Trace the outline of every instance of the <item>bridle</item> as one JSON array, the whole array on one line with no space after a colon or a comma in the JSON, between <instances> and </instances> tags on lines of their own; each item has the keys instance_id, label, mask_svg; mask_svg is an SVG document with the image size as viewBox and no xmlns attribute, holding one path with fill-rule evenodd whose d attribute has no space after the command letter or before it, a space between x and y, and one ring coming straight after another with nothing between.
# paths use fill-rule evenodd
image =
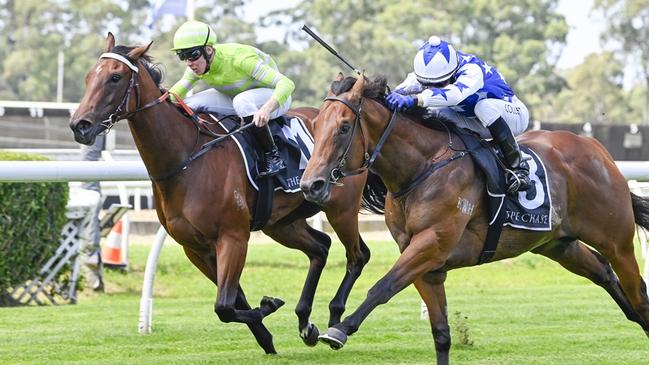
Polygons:
<instances>
[{"instance_id":1,"label":"bridle","mask_svg":"<svg viewBox=\"0 0 649 365\"><path fill-rule=\"evenodd\" d=\"M131 71L131 77L129 81L129 84L119 105L107 118L99 123L97 123L105 128L105 133L107 133L119 120L126 119L136 113L159 104L166 100L170 96L167 90L158 98L142 106L140 97L138 73L139 71L138 67L125 57L119 54L111 52L107 52L102 54L99 59L111 58L119 61L125 64ZM126 110L130 101L131 93L134 90L136 97L136 105L135 110L130 111Z\"/></svg>"},{"instance_id":2,"label":"bridle","mask_svg":"<svg viewBox=\"0 0 649 365\"><path fill-rule=\"evenodd\" d=\"M125 57L116 53L108 52L110 53L103 53L100 58L109 58L117 60L123 63L131 69L131 79L120 104L108 118L97 124L104 126L107 133L119 120L128 118L141 111L152 107L162 103L169 98L170 92L165 90L161 96L142 106L141 106L138 75L139 68ZM226 134L222 135L216 134L207 128L208 133L203 131L200 124L201 118L184 103L181 98L174 94L179 104L187 113L198 131L194 147L190 150L195 152L190 154L185 160L169 171L163 174L155 176L150 175L151 181L161 181L169 178L187 169L191 163L202 156L225 139L235 134L237 134L255 125L251 123ZM197 149L201 133L207 134L215 139L204 144ZM135 109L131 111L127 110L131 95L133 89L136 95L137 100ZM223 118L229 118L234 116L230 115Z\"/></svg>"},{"instance_id":3,"label":"bridle","mask_svg":"<svg viewBox=\"0 0 649 365\"><path fill-rule=\"evenodd\" d=\"M337 164L331 171L330 176L330 182L335 183L342 177L360 174L371 167L381 150L393 128L395 123L397 112L392 113L390 119L377 144L371 156L367 151L367 145L360 120L361 116L362 96L357 106L345 99L333 96L329 96L324 99L326 101L337 101L342 103L352 110L355 115L354 125L351 136L346 146L344 151ZM432 163L426 167L403 187L397 191L392 193L395 199L402 197L409 192L436 171L452 162L469 154L469 151L462 150L460 151L456 150L452 147L453 143L450 130L446 125L442 123L447 132L449 141L447 147L438 155L429 159ZM343 169L346 163L347 157L354 139L355 130L357 129L357 124L363 140L364 156L363 164L359 168L352 171L344 171ZM451 150L456 152L452 156L440 161L439 159Z\"/></svg>"},{"instance_id":4,"label":"bridle","mask_svg":"<svg viewBox=\"0 0 649 365\"><path fill-rule=\"evenodd\" d=\"M392 113L389 122L378 141L376 146L371 155L369 154L365 135L360 120L361 118L363 97L357 105L352 104L349 100L334 96L328 96L323 101L337 101L342 103L353 111L355 118L351 135L343 152L336 165L330 172L330 182L335 183L342 177L357 175L367 170L369 170L378 156L394 125L395 118L397 113L395 112ZM346 163L354 138L357 129L360 130L361 137L363 142L364 158L363 162L359 168L351 171L347 171L343 170Z\"/></svg>"}]
</instances>

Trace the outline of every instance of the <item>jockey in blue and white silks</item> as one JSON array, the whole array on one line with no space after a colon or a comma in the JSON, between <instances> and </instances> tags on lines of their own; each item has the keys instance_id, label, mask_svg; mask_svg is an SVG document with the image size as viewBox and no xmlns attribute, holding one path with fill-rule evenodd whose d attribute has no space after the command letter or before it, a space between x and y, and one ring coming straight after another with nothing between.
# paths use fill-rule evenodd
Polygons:
<instances>
[{"instance_id":1,"label":"jockey in blue and white silks","mask_svg":"<svg viewBox=\"0 0 649 365\"><path fill-rule=\"evenodd\" d=\"M414 71L386 97L386 103L393 110L398 111L416 106L435 109L460 127L476 131L484 138L494 138L502 151L510 171L508 193L529 189L530 184L527 164L521 161L520 150L514 137L524 132L529 122L529 112L523 102L517 98L513 90L497 70L476 56L456 51L453 46L433 35L418 51L413 61Z\"/></svg>"}]
</instances>

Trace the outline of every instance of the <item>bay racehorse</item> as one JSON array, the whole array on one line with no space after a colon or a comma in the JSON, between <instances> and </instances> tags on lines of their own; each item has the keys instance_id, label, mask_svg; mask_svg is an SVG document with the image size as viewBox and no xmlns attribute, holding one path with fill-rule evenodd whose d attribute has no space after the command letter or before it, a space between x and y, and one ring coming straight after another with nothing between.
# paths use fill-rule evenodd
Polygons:
<instances>
[{"instance_id":1,"label":"bay racehorse","mask_svg":"<svg viewBox=\"0 0 649 365\"><path fill-rule=\"evenodd\" d=\"M438 364L447 364L451 338L448 324L444 283L448 270L478 264L488 227L485 176L465 153L462 141L442 127L438 130L427 127L402 114L393 115L384 104L386 80L344 79L339 75L320 109L316 122L314 151L301 181L301 188L309 200L326 205L337 191L330 184L336 177L359 171L354 169L368 166L381 177L388 190L385 203L385 221L401 252L393 267L370 289L361 305L341 322L329 328L320 339L336 349L341 348L375 307L384 303L410 284L414 284L428 309ZM635 223L649 229L649 200L630 193L627 183L604 147L594 139L567 132L532 131L523 135L519 142L533 149L543 160L548 171L553 206L551 231L543 232L504 228L493 261L510 258L529 251L555 260L568 270L589 279L606 290L630 320L636 322L649 334L649 300L645 283L640 276L633 245ZM417 179L426 168L434 171L427 178ZM430 123L439 124L443 121L433 119Z\"/></svg>"},{"instance_id":2,"label":"bay racehorse","mask_svg":"<svg viewBox=\"0 0 649 365\"><path fill-rule=\"evenodd\" d=\"M171 237L181 244L188 259L218 287L215 311L221 321L246 323L265 353L275 353L272 336L262 322L263 318L284 304L280 299L265 296L259 308L251 309L239 284L246 257L256 191L247 180L244 163L234 142L227 138L199 158L192 159L198 147L214 139L214 134L183 114L177 106L168 101L167 94L160 87L161 75L146 53L151 44L137 47L115 46L114 36L109 33L103 54L86 75L86 92L70 122L76 142L92 144L97 134L104 132L120 119L127 119L135 143L152 181L158 218ZM275 192L271 215L262 232L284 245L305 252L310 262L304 286L295 310L298 317L300 336L307 345L317 344L318 328L309 321L316 287L325 264L331 241L329 236L308 226L306 218L316 213L320 208L304 200L303 194ZM346 249L347 271L337 292L330 304L330 325L339 322L350 290L370 256L369 250L359 235L357 216L367 175L358 175L346 180L344 185L322 209ZM318 110L314 108L292 109L291 114L302 118L310 130Z\"/></svg>"}]
</instances>

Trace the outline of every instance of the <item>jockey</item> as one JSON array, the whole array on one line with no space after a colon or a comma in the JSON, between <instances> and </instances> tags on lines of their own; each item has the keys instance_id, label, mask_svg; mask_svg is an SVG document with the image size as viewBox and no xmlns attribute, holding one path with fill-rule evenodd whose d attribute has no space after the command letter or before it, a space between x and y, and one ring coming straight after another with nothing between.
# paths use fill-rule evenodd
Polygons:
<instances>
[{"instance_id":1,"label":"jockey","mask_svg":"<svg viewBox=\"0 0 649 365\"><path fill-rule=\"evenodd\" d=\"M210 88L187 98L186 102L192 109L205 110L227 115L236 114L246 122L255 124L253 134L264 153L264 161L259 176L272 176L286 167L280 156L268 125L268 121L279 117L287 112L291 104L291 95L295 87L293 81L280 73L274 60L268 55L252 46L234 43L217 44L217 38L213 29L207 24L197 21L188 21L181 25L175 32L172 51L176 52L180 60L186 62L187 67L182 78L171 87L170 92L184 98L198 80L203 80Z\"/></svg>"},{"instance_id":2,"label":"jockey","mask_svg":"<svg viewBox=\"0 0 649 365\"><path fill-rule=\"evenodd\" d=\"M414 71L386 97L386 103L391 110L399 111L416 106L439 109L439 113L446 117L459 126L478 131L484 139L492 137L499 146L504 156L505 162L508 166L508 193L527 190L530 186L529 167L526 162L522 161L520 149L514 137L524 132L529 122L529 113L527 107L516 96L501 74L496 69L474 55L461 53L455 50L453 46L433 35L419 50L414 59ZM479 121L488 130L489 134L475 123Z\"/></svg>"}]
</instances>

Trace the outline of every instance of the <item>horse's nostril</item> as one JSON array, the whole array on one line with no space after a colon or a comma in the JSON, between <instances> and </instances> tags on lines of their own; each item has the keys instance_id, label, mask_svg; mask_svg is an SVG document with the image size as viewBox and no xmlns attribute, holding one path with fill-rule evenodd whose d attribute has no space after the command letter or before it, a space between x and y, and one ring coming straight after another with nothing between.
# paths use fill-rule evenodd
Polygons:
<instances>
[{"instance_id":1,"label":"horse's nostril","mask_svg":"<svg viewBox=\"0 0 649 365\"><path fill-rule=\"evenodd\" d=\"M311 194L317 195L321 193L324 189L326 185L326 183L324 179L317 179L311 183L310 190Z\"/></svg>"},{"instance_id":2,"label":"horse's nostril","mask_svg":"<svg viewBox=\"0 0 649 365\"><path fill-rule=\"evenodd\" d=\"M77 119L79 120L75 120L70 123L70 128L75 132L84 135L91 129L92 125L93 124L89 121L84 119Z\"/></svg>"}]
</instances>

